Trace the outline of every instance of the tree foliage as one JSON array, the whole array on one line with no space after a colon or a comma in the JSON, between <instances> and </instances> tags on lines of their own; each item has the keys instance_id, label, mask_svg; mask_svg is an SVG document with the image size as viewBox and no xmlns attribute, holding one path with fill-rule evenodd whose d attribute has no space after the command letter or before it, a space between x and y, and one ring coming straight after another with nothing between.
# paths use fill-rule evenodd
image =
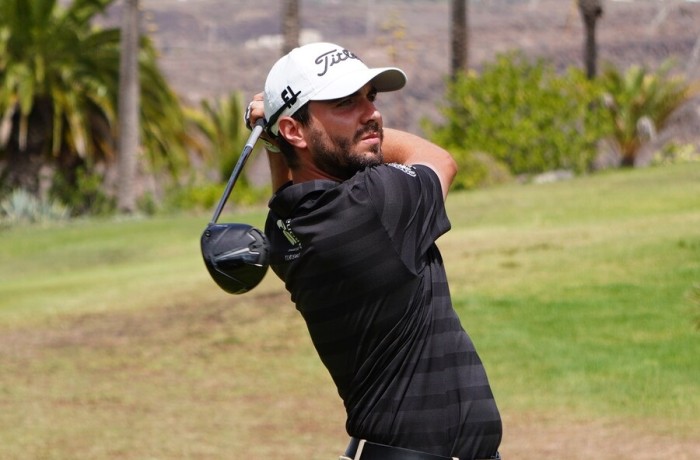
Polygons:
<instances>
[{"instance_id":1,"label":"tree foliage","mask_svg":"<svg viewBox=\"0 0 700 460\"><path fill-rule=\"evenodd\" d=\"M241 94L234 92L227 97L223 97L214 101L206 100L201 101L201 112L191 112L190 116L199 130L204 136L209 147L209 156L216 164L219 175L219 181L225 183L238 159L249 134L244 123L243 103ZM241 181L245 182L245 177L240 177Z\"/></svg>"},{"instance_id":2,"label":"tree foliage","mask_svg":"<svg viewBox=\"0 0 700 460\"><path fill-rule=\"evenodd\" d=\"M239 159L250 133L245 126L242 95L238 92L232 92L227 96L212 100L202 99L199 108L190 108L186 110L190 132L197 133L201 149L205 154L207 171L215 171L218 175L213 181L211 176L203 178L195 172L189 179L189 183L180 185L168 195L168 207L183 209L212 209L221 197L224 187ZM241 174L236 183L234 194L235 202L241 204L247 204L259 202L267 196L266 190L256 188L246 174Z\"/></svg>"},{"instance_id":3,"label":"tree foliage","mask_svg":"<svg viewBox=\"0 0 700 460\"><path fill-rule=\"evenodd\" d=\"M76 1L66 11L61 11L55 0L4 0L0 5L0 110L3 126L0 146L19 155L51 154L56 157L69 150L81 159L104 151L101 147L100 129L113 123L115 111L114 102L110 98L110 85L116 83L108 78L112 59L118 56L118 33L108 30L89 32L89 18L103 10L110 1Z\"/></svg>"},{"instance_id":4,"label":"tree foliage","mask_svg":"<svg viewBox=\"0 0 700 460\"><path fill-rule=\"evenodd\" d=\"M120 30L113 28L99 29L92 26L91 20L103 12L113 0L74 0L64 8L55 0L1 0L0 5L0 155L0 162L4 165L2 181L3 188L20 187L36 191L38 187L38 170L47 166L72 184L77 180L76 171L83 169L94 175L99 164L109 164L115 155L117 127L117 111L120 52ZM152 167L177 173L188 160L186 146L189 139L180 102L165 80L157 65L155 49L147 37L140 42L139 71L141 86L141 135L144 157Z\"/></svg>"},{"instance_id":5,"label":"tree foliage","mask_svg":"<svg viewBox=\"0 0 700 460\"><path fill-rule=\"evenodd\" d=\"M485 153L506 166L513 174L528 174L563 168L581 172L589 169L596 153L596 142L603 136L606 125L603 119L606 115L597 103L601 98L600 88L586 79L582 72L573 69L563 76L557 75L554 68L543 60L531 61L519 53L499 55L495 61L484 66L480 74L472 73L461 75L453 82L449 83L445 105L442 109L444 123L424 123L433 141L456 152L463 162L474 162L468 157L476 152ZM474 181L466 180L465 185Z\"/></svg>"},{"instance_id":6,"label":"tree foliage","mask_svg":"<svg viewBox=\"0 0 700 460\"><path fill-rule=\"evenodd\" d=\"M641 145L665 126L671 114L695 93L683 77L670 75L672 61L668 61L655 71L641 66L635 65L623 72L612 66L608 66L601 77L601 83L605 91L606 99L605 107L612 121L612 137L619 151L623 166L634 166Z\"/></svg>"}]
</instances>

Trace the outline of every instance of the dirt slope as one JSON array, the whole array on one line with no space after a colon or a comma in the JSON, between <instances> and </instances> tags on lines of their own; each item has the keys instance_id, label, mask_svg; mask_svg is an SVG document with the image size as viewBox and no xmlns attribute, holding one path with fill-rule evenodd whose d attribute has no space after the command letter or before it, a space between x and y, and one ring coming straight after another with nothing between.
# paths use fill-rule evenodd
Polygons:
<instances>
[{"instance_id":1,"label":"dirt slope","mask_svg":"<svg viewBox=\"0 0 700 460\"><path fill-rule=\"evenodd\" d=\"M161 51L161 65L176 90L189 102L221 96L236 90L250 96L262 88L267 70L280 54L279 38L281 1L275 0L142 0L146 27ZM449 59L448 39L449 21L448 2L423 0L375 0L371 1L301 0L303 41L325 40L345 44L371 65L397 64L409 74L409 83L402 98L386 95L382 100L385 119L393 126L418 130L421 117L436 115L435 103L442 100ZM559 0L471 0L469 13L470 35L469 63L474 69L503 52L519 48L530 55L549 58L561 68L581 65L583 34L580 17L573 1ZM608 62L624 67L634 63L655 66L669 58L675 58L679 69L696 80L700 74L700 3L679 0L663 1L607 1L598 30L600 65ZM116 25L121 17L118 3L105 20Z\"/></svg>"}]
</instances>

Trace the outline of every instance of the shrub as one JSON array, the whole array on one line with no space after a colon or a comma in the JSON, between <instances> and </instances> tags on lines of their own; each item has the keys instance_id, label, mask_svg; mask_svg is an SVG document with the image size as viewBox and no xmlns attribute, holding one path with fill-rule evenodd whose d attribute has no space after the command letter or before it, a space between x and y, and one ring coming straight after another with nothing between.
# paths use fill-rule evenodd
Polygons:
<instances>
[{"instance_id":1,"label":"shrub","mask_svg":"<svg viewBox=\"0 0 700 460\"><path fill-rule=\"evenodd\" d=\"M213 210L221 196L225 186L219 183L208 183L210 184L181 186L173 188L167 193L165 203L165 209L170 211L179 210Z\"/></svg>"},{"instance_id":2,"label":"shrub","mask_svg":"<svg viewBox=\"0 0 700 460\"><path fill-rule=\"evenodd\" d=\"M79 167L74 172L75 177L72 179L67 177L65 173L60 173L55 176L50 192L50 196L66 204L71 210L71 216L88 215L109 215L114 213L116 209L116 203L114 198L108 196L104 191L102 176L94 172L85 167Z\"/></svg>"},{"instance_id":3,"label":"shrub","mask_svg":"<svg viewBox=\"0 0 700 460\"><path fill-rule=\"evenodd\" d=\"M688 294L688 298L695 308L695 325L697 330L700 330L700 284L695 284L691 289Z\"/></svg>"},{"instance_id":4,"label":"shrub","mask_svg":"<svg viewBox=\"0 0 700 460\"><path fill-rule=\"evenodd\" d=\"M507 182L513 179L507 166L497 160L491 156L480 152L463 151L458 149L450 151L458 164L458 173L452 185L453 189L458 190L468 190Z\"/></svg>"},{"instance_id":5,"label":"shrub","mask_svg":"<svg viewBox=\"0 0 700 460\"><path fill-rule=\"evenodd\" d=\"M23 189L17 189L12 192L0 202L0 224L9 226L26 223L30 224L56 220L61 220L68 219L70 214L69 209L58 201L54 200L45 201L40 199Z\"/></svg>"},{"instance_id":6,"label":"shrub","mask_svg":"<svg viewBox=\"0 0 700 460\"><path fill-rule=\"evenodd\" d=\"M557 75L553 67L544 60L531 61L519 52L498 56L495 62L486 65L480 75L465 72L447 86L447 102L442 111L445 121L443 125L424 121L424 128L434 142L462 155L477 151L485 152L504 165L514 174L538 173L554 169L570 169L580 173L589 169L597 152L596 143L605 135L608 125L605 120L606 115L598 101L602 100L602 88L587 79L581 71L573 69L563 76Z\"/></svg>"},{"instance_id":7,"label":"shrub","mask_svg":"<svg viewBox=\"0 0 700 460\"><path fill-rule=\"evenodd\" d=\"M215 183L195 183L184 186L175 187L167 193L164 207L168 211L184 210L187 211L213 211L221 198L225 188L225 184ZM237 183L227 202L227 207L233 207L241 205L251 205L263 203L266 198L269 198L269 191L267 187L259 189L241 185Z\"/></svg>"},{"instance_id":8,"label":"shrub","mask_svg":"<svg viewBox=\"0 0 700 460\"><path fill-rule=\"evenodd\" d=\"M661 165L681 163L688 163L700 161L700 152L698 152L695 146L691 144L679 144L675 142L669 142L656 152L652 160L651 164L655 166Z\"/></svg>"}]
</instances>

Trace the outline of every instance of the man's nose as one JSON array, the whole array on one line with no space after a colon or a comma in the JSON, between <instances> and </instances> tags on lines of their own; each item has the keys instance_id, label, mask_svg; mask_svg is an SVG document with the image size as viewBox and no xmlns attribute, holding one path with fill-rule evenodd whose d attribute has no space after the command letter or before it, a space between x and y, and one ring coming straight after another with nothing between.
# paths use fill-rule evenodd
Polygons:
<instances>
[{"instance_id":1,"label":"man's nose","mask_svg":"<svg viewBox=\"0 0 700 460\"><path fill-rule=\"evenodd\" d=\"M373 101L365 100L363 107L363 123L366 123L370 121L374 121L379 122L381 119L381 114L374 103Z\"/></svg>"}]
</instances>

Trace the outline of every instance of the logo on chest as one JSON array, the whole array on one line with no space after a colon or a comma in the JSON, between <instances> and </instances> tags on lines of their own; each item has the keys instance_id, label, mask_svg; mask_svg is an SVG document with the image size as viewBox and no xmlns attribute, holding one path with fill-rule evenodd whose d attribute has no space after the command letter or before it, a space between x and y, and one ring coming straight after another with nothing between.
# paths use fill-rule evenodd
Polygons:
<instances>
[{"instance_id":1,"label":"logo on chest","mask_svg":"<svg viewBox=\"0 0 700 460\"><path fill-rule=\"evenodd\" d=\"M286 222L279 218L276 223L278 228L292 246L300 246L301 243L291 229L291 221L289 218Z\"/></svg>"}]
</instances>

